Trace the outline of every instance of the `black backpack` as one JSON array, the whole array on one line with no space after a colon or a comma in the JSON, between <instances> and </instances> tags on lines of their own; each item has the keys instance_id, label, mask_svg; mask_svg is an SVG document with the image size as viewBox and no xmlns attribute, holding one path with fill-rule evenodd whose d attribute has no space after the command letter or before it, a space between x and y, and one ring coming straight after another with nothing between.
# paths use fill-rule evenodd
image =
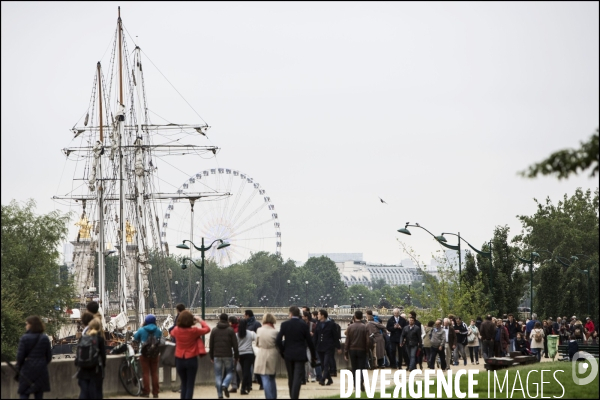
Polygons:
<instances>
[{"instance_id":1,"label":"black backpack","mask_svg":"<svg viewBox=\"0 0 600 400\"><path fill-rule=\"evenodd\" d=\"M154 358L158 357L159 353L159 348L160 342L152 332L142 346L141 351L142 356L149 358Z\"/></svg>"},{"instance_id":2,"label":"black backpack","mask_svg":"<svg viewBox=\"0 0 600 400\"><path fill-rule=\"evenodd\" d=\"M76 361L76 365L81 368L93 368L99 366L101 362L100 357L99 345L98 343L99 339L97 335L85 335L81 337L79 342L77 346Z\"/></svg>"}]
</instances>

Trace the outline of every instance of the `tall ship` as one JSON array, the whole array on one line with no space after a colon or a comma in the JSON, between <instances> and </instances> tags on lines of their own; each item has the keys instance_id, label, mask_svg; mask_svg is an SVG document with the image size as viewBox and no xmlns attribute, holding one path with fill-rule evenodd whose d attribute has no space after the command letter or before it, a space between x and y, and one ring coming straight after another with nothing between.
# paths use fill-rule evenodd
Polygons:
<instances>
[{"instance_id":1,"label":"tall ship","mask_svg":"<svg viewBox=\"0 0 600 400\"><path fill-rule=\"evenodd\" d=\"M90 63L90 73L94 77L88 105L82 107L80 118L71 129L71 144L62 150L68 161L77 164L69 192L61 196L53 196L56 202L68 205L77 212L76 233L71 239L72 249L71 263L78 298L74 302L73 309L85 310L86 302L97 299L104 316L104 327L107 332L136 328L142 324L150 306L157 307L156 291L159 287L167 296L167 307L173 307L170 271L162 261L171 254L166 238L167 220L174 203L185 202L193 209L195 202L227 198L230 193L206 187L206 191L180 190L159 177L159 170L178 169L184 157L212 158L220 149L213 145L204 145L209 127L197 113L199 121L186 124L168 121L168 115L150 109L145 85L144 70L147 58L138 45L128 45L119 7L116 29L108 63ZM64 327L60 337L73 335L76 323ZM154 267L158 272L153 281L150 272ZM181 242L181 238L170 237L171 241Z\"/></svg>"}]
</instances>

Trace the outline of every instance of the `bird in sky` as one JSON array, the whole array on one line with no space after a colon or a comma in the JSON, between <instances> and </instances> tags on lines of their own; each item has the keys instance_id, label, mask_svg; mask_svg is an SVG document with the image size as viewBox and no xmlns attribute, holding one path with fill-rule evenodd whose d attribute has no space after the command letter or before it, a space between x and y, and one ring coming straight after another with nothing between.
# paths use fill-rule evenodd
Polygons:
<instances>
[{"instance_id":1,"label":"bird in sky","mask_svg":"<svg viewBox=\"0 0 600 400\"><path fill-rule=\"evenodd\" d=\"M388 204L388 203L383 200L384 199L379 198L381 202L381 203Z\"/></svg>"}]
</instances>

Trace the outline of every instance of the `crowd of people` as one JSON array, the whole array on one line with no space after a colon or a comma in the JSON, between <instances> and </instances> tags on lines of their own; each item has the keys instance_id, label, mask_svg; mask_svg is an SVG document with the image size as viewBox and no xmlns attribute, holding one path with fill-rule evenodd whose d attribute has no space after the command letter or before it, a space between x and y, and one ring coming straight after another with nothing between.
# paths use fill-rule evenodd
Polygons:
<instances>
[{"instance_id":1,"label":"crowd of people","mask_svg":"<svg viewBox=\"0 0 600 400\"><path fill-rule=\"evenodd\" d=\"M584 325L577 317L538 320L536 314L522 322L510 314L497 319L490 315L464 320L459 316L452 315L423 323L418 320L416 312L412 311L407 315L396 309L384 325L376 310L356 311L345 332L324 310L312 311L307 307L290 306L287 320L277 329L275 316L269 312L264 315L260 324L250 309L240 318L223 313L212 330L205 321L178 304L174 325L168 330L175 347L175 367L181 382L180 399L193 398L199 358L208 355L214 367L217 398L229 398L231 393L249 394L256 382L266 399L277 399L277 392L275 376L279 359L283 359L287 371L289 398L299 399L302 385L317 381L321 385L332 385L337 374L335 353L342 353L342 333L346 336L342 354L353 372L357 370L378 368L415 369L450 369L450 364L477 365L481 359L506 356L511 352L535 355L539 361L548 355L548 336L557 334L561 344L568 344L570 358L577 350L579 344L598 344L598 328L588 316ZM26 333L21 337L17 354L17 367L20 371L18 392L21 398L43 398L43 393L51 390L47 365L52 359L51 344L44 332L44 324L38 316L26 318ZM97 302L90 302L81 317L83 328L75 361L81 398L101 398L106 362L106 346ZM140 397L159 397L158 367L159 361L158 353L151 350L164 334L156 324L156 317L150 313L134 336L141 349L140 363L143 374L143 391ZM208 353L202 337L210 332Z\"/></svg>"}]
</instances>

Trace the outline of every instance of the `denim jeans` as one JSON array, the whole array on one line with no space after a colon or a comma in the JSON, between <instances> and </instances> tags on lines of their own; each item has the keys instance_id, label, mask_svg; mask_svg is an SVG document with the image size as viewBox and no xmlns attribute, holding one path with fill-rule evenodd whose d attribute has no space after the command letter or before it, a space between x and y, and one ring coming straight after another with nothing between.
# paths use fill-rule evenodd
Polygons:
<instances>
[{"instance_id":1,"label":"denim jeans","mask_svg":"<svg viewBox=\"0 0 600 400\"><path fill-rule=\"evenodd\" d=\"M454 355L454 365L459 365L459 354L461 355L464 362L464 365L467 365L467 361L466 354L465 345L460 343L457 343L453 353Z\"/></svg>"},{"instance_id":2,"label":"denim jeans","mask_svg":"<svg viewBox=\"0 0 600 400\"><path fill-rule=\"evenodd\" d=\"M198 357L188 358L189 359L179 358L176 357L176 370L181 380L181 392L180 399L192 399L194 391L195 379L198 368Z\"/></svg>"},{"instance_id":3,"label":"denim jeans","mask_svg":"<svg viewBox=\"0 0 600 400\"><path fill-rule=\"evenodd\" d=\"M541 354L543 350L544 349L538 348L530 348L531 352L536 356L538 362L542 361L541 360Z\"/></svg>"},{"instance_id":4,"label":"denim jeans","mask_svg":"<svg viewBox=\"0 0 600 400\"><path fill-rule=\"evenodd\" d=\"M276 384L275 375L260 375L262 381L262 385L264 390L265 399L277 399L277 391Z\"/></svg>"},{"instance_id":5,"label":"denim jeans","mask_svg":"<svg viewBox=\"0 0 600 400\"><path fill-rule=\"evenodd\" d=\"M416 345L407 345L407 351L409 355L409 371L415 370L416 366L416 354L418 346Z\"/></svg>"},{"instance_id":6,"label":"denim jeans","mask_svg":"<svg viewBox=\"0 0 600 400\"><path fill-rule=\"evenodd\" d=\"M217 390L218 397L222 397L222 387L228 387L232 379L234 371L233 370L233 357L215 357L214 360L215 382ZM223 380L223 374L225 377Z\"/></svg>"},{"instance_id":7,"label":"denim jeans","mask_svg":"<svg viewBox=\"0 0 600 400\"><path fill-rule=\"evenodd\" d=\"M508 350L513 352L516 351L515 347L515 343L516 339L514 338L512 339L510 339L509 348L511 350Z\"/></svg>"},{"instance_id":8,"label":"denim jeans","mask_svg":"<svg viewBox=\"0 0 600 400\"><path fill-rule=\"evenodd\" d=\"M318 355L321 362L322 369L322 373L321 382L325 382L325 380L332 381L331 376L331 361L334 356L334 349L323 352L319 351Z\"/></svg>"},{"instance_id":9,"label":"denim jeans","mask_svg":"<svg viewBox=\"0 0 600 400\"><path fill-rule=\"evenodd\" d=\"M469 346L469 350L471 362L473 363L474 361L473 356L473 352L475 355L475 361L478 362L479 358L479 346Z\"/></svg>"}]
</instances>

